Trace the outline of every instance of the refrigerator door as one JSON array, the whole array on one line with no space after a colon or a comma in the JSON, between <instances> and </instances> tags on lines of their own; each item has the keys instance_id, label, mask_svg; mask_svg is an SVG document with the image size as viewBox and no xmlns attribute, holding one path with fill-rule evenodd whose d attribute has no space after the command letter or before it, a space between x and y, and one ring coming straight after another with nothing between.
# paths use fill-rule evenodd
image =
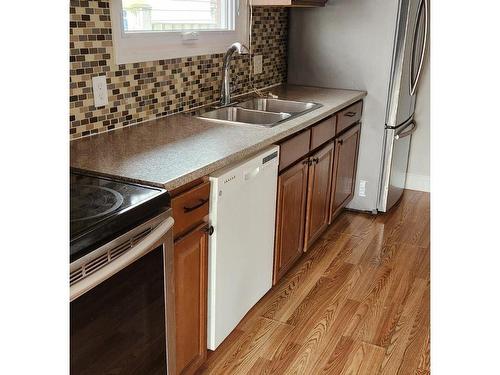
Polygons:
<instances>
[{"instance_id":1,"label":"refrigerator door","mask_svg":"<svg viewBox=\"0 0 500 375\"><path fill-rule=\"evenodd\" d=\"M428 9L427 0L401 0L398 18L398 27L396 33L388 101L386 117L386 127L395 128L408 121L413 115L415 107L416 93L426 47L427 39L428 17Z\"/></svg>"},{"instance_id":2,"label":"refrigerator door","mask_svg":"<svg viewBox=\"0 0 500 375\"><path fill-rule=\"evenodd\" d=\"M378 211L385 212L391 208L401 197L405 188L407 168L408 164L411 136L417 126L414 120L410 120L409 122L395 129L390 128L386 128L385 133L385 160L382 178L382 190L380 196L378 207Z\"/></svg>"}]
</instances>

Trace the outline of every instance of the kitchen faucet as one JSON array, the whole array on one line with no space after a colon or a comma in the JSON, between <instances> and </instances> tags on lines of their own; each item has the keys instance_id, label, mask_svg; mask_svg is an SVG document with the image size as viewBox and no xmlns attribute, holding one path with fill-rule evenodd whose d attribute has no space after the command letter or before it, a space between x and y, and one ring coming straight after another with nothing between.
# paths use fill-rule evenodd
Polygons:
<instances>
[{"instance_id":1,"label":"kitchen faucet","mask_svg":"<svg viewBox=\"0 0 500 375\"><path fill-rule=\"evenodd\" d=\"M247 47L238 42L235 42L230 46L225 55L223 59L223 78L221 86L221 93L220 106L228 106L231 102L230 80L230 76L229 69L233 54L236 52L239 54L250 53Z\"/></svg>"}]
</instances>

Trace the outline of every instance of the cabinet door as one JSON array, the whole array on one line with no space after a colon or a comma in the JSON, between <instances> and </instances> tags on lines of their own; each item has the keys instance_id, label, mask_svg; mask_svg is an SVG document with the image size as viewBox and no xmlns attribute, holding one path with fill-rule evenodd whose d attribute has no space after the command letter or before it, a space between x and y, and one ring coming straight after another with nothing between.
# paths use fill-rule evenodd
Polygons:
<instances>
[{"instance_id":1,"label":"cabinet door","mask_svg":"<svg viewBox=\"0 0 500 375\"><path fill-rule=\"evenodd\" d=\"M305 240L305 250L307 250L311 245L322 233L328 225L329 219L332 174L334 154L334 143L332 142L318 151L310 157L311 162L309 169L308 189L307 200Z\"/></svg>"},{"instance_id":2,"label":"cabinet door","mask_svg":"<svg viewBox=\"0 0 500 375\"><path fill-rule=\"evenodd\" d=\"M176 323L176 374L192 374L206 360L207 346L206 332L207 328L207 261L208 235L205 229L208 225L204 224L175 241L174 246L175 299Z\"/></svg>"},{"instance_id":3,"label":"cabinet door","mask_svg":"<svg viewBox=\"0 0 500 375\"><path fill-rule=\"evenodd\" d=\"M274 268L273 284L276 284L281 277L290 269L303 252L305 215L308 171L308 159L299 162L279 176L278 181L278 190L277 213Z\"/></svg>"},{"instance_id":4,"label":"cabinet door","mask_svg":"<svg viewBox=\"0 0 500 375\"><path fill-rule=\"evenodd\" d=\"M330 213L330 222L336 217L347 204L351 201L354 196L355 183L357 163L360 132L360 124L358 124L337 139L335 147L336 148L335 157L334 177L332 183L332 193Z\"/></svg>"}]
</instances>

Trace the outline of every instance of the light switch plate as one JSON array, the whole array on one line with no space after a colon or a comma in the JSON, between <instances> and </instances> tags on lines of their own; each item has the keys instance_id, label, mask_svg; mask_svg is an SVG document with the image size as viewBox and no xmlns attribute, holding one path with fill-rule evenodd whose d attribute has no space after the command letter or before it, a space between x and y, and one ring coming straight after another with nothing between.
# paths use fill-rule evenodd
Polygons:
<instances>
[{"instance_id":1,"label":"light switch plate","mask_svg":"<svg viewBox=\"0 0 500 375\"><path fill-rule=\"evenodd\" d=\"M95 108L104 106L108 104L108 96L106 78L105 74L104 75L96 76L92 78L92 82L94 99L94 104Z\"/></svg>"},{"instance_id":2,"label":"light switch plate","mask_svg":"<svg viewBox=\"0 0 500 375\"><path fill-rule=\"evenodd\" d=\"M253 62L254 74L261 74L263 70L263 56L261 55L257 55L253 56Z\"/></svg>"}]
</instances>

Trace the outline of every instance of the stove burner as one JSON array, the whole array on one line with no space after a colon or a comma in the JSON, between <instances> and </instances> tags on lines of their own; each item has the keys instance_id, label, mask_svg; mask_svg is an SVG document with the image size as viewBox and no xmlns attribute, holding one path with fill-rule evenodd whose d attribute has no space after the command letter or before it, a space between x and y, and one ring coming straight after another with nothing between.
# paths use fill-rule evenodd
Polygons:
<instances>
[{"instance_id":1,"label":"stove burner","mask_svg":"<svg viewBox=\"0 0 500 375\"><path fill-rule=\"evenodd\" d=\"M70 218L72 222L92 219L104 216L118 209L123 204L124 198L120 193L112 189L100 186L88 185L78 185L78 188L72 188L70 193L71 197L70 208Z\"/></svg>"}]
</instances>

